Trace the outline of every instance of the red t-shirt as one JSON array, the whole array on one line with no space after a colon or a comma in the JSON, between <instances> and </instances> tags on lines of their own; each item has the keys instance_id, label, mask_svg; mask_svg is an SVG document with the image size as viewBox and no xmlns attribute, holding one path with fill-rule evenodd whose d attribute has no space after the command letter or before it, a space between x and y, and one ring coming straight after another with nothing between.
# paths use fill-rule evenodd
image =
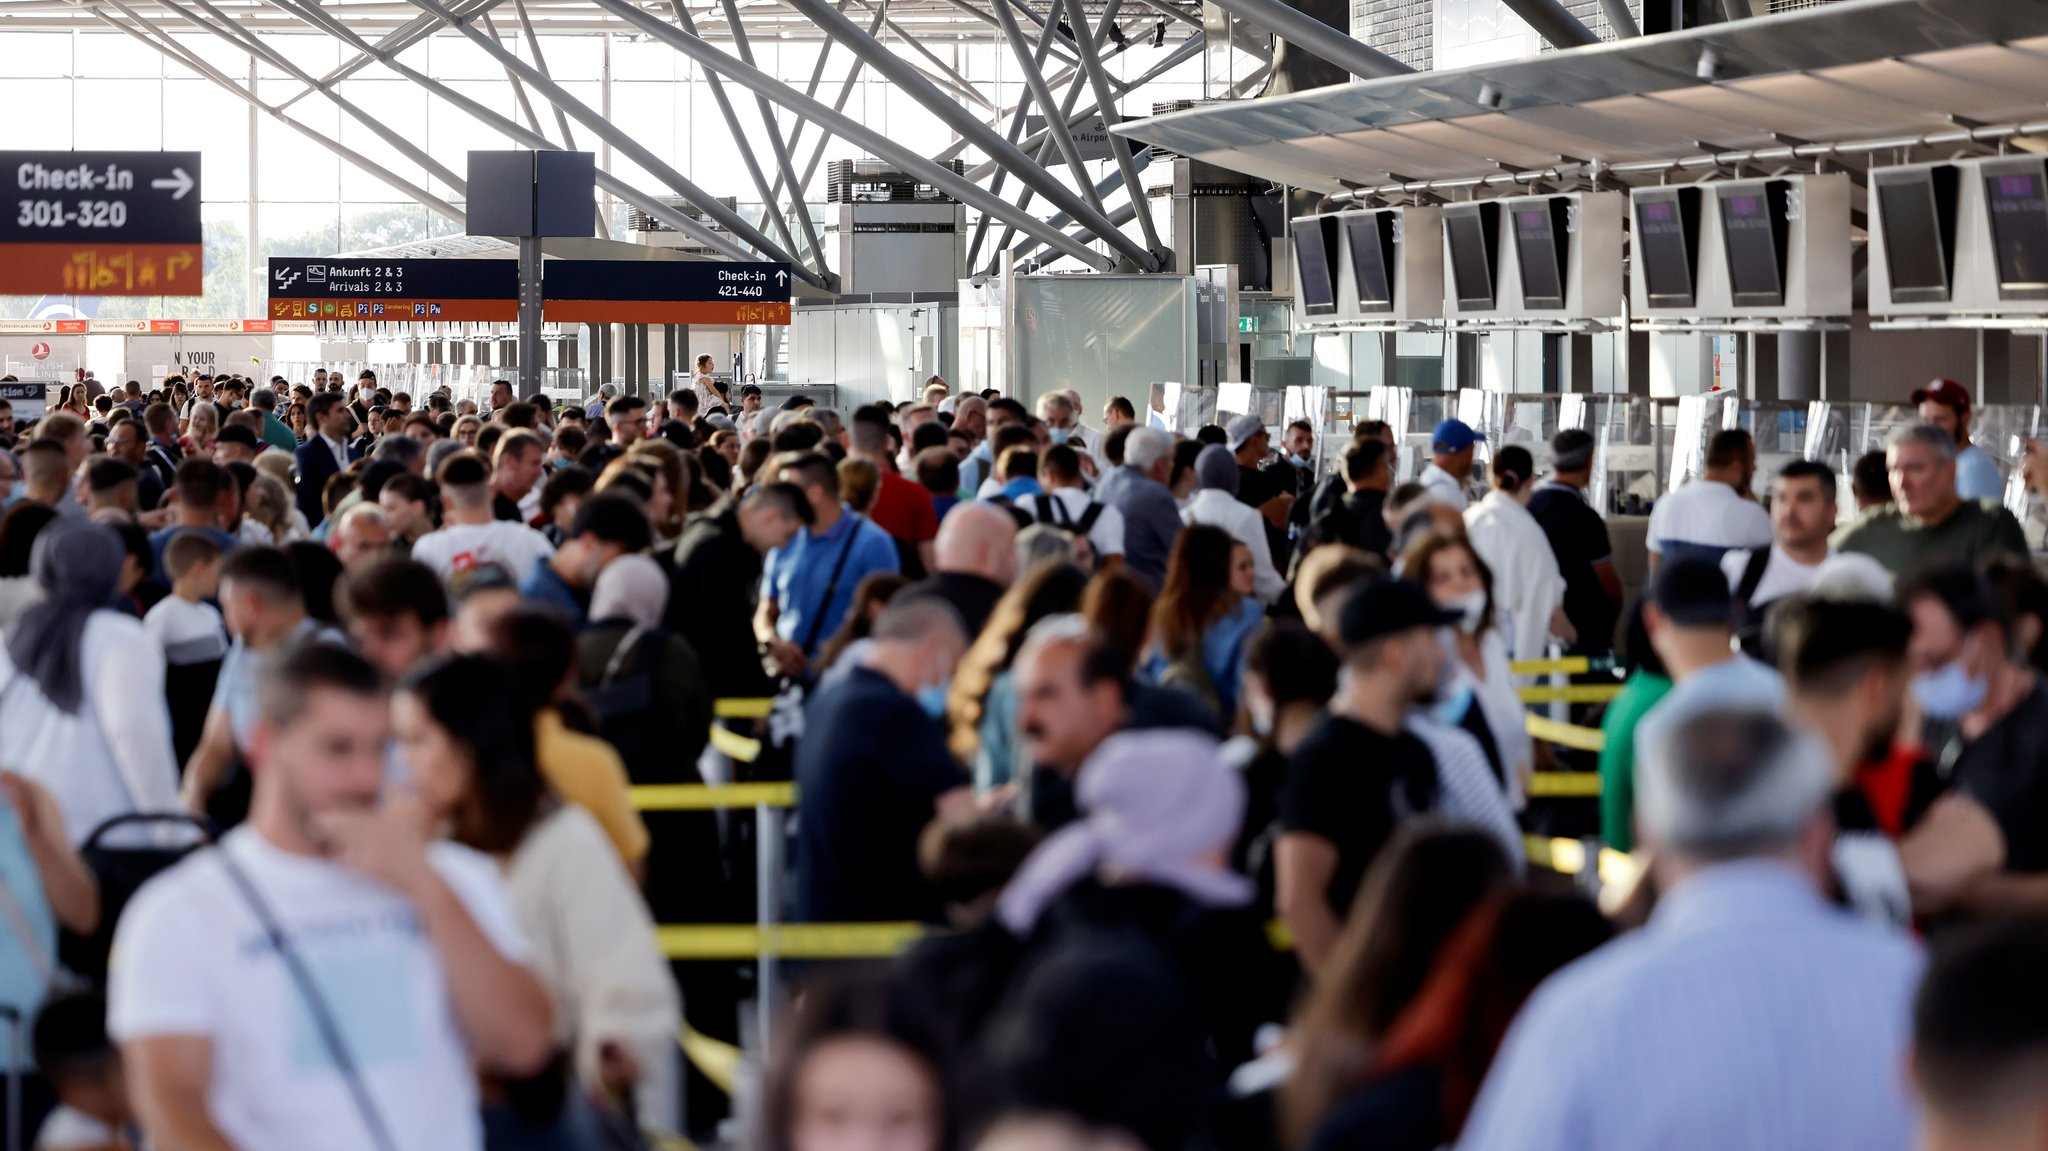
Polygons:
<instances>
[{"instance_id":1,"label":"red t-shirt","mask_svg":"<svg viewBox=\"0 0 2048 1151\"><path fill-rule=\"evenodd\" d=\"M922 485L894 472L884 472L869 515L874 522L896 539L915 545L935 538L938 528L938 520L930 492Z\"/></svg>"}]
</instances>

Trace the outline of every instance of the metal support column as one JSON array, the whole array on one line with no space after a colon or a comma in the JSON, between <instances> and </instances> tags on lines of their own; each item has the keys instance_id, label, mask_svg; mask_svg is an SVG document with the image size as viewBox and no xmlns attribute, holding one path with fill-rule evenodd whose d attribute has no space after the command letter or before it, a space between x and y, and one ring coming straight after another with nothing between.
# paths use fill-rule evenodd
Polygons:
<instances>
[{"instance_id":1,"label":"metal support column","mask_svg":"<svg viewBox=\"0 0 2048 1151\"><path fill-rule=\"evenodd\" d=\"M1051 113L1057 104L1027 44L1006 0L996 0L991 6L1003 35L1017 61L1029 94L1046 112L1047 125L1054 143L1068 166L1068 172L1080 186L1090 206L1097 212L1102 212L1102 205L1087 178L1087 169L1071 130L1062 118ZM1085 36L1085 28L1076 27L1076 36ZM1019 111L1026 104L1020 100Z\"/></svg>"},{"instance_id":2,"label":"metal support column","mask_svg":"<svg viewBox=\"0 0 2048 1151\"><path fill-rule=\"evenodd\" d=\"M1086 75L1107 131L1110 147L1128 197L1138 208L1137 217L1148 248L1158 252L1161 246L1149 203L1138 181L1129 142L1115 130L1121 122L1098 51L1099 46L1087 25L1085 5L1076 0L1068 0L1077 46L1080 52L1082 70Z\"/></svg>"},{"instance_id":3,"label":"metal support column","mask_svg":"<svg viewBox=\"0 0 2048 1151\"><path fill-rule=\"evenodd\" d=\"M1017 141L1026 122L1030 99L1029 91L1019 100L1012 113L1012 120L1005 137L1013 143ZM990 220L986 213L978 216L969 248L967 264L970 269L976 266L979 254ZM1057 23L1049 20L1043 28L1032 59L1042 69ZM1007 170L998 168L989 185L991 192L1000 194L1007 177ZM1049 106L1046 110L1048 120L1051 115Z\"/></svg>"},{"instance_id":4,"label":"metal support column","mask_svg":"<svg viewBox=\"0 0 2048 1151\"><path fill-rule=\"evenodd\" d=\"M731 137L732 142L757 189L762 196L765 209L763 227L772 223L784 245L795 252L796 242L789 228L785 215L776 209L776 200L747 136L742 129L721 77L706 70L707 87ZM678 23L691 35L699 35L694 20L681 0L670 0L670 6Z\"/></svg>"},{"instance_id":5,"label":"metal support column","mask_svg":"<svg viewBox=\"0 0 2048 1151\"><path fill-rule=\"evenodd\" d=\"M1215 0L1218 6L1231 13L1253 22L1306 51L1361 78L1374 78L1413 73L1407 65L1294 8L1283 0Z\"/></svg>"},{"instance_id":6,"label":"metal support column","mask_svg":"<svg viewBox=\"0 0 2048 1151\"><path fill-rule=\"evenodd\" d=\"M1641 35L1641 31L1627 0L1600 0L1601 9L1617 39L1637 37Z\"/></svg>"},{"instance_id":7,"label":"metal support column","mask_svg":"<svg viewBox=\"0 0 2048 1151\"><path fill-rule=\"evenodd\" d=\"M543 295L542 290L542 240L538 237L519 237L518 348L518 395L534 395L541 387L542 348L541 339Z\"/></svg>"},{"instance_id":8,"label":"metal support column","mask_svg":"<svg viewBox=\"0 0 2048 1151\"><path fill-rule=\"evenodd\" d=\"M1503 0L1504 4L1550 44L1561 49L1582 46L1599 42L1599 38L1558 0Z\"/></svg>"},{"instance_id":9,"label":"metal support column","mask_svg":"<svg viewBox=\"0 0 2048 1151\"><path fill-rule=\"evenodd\" d=\"M804 186L797 178L792 160L774 108L766 96L756 93L757 107L768 135L770 145L801 230L817 264L817 270L824 275L823 250L809 209L803 196ZM736 49L742 61L751 66L756 62L735 0L722 0ZM787 236L786 218L772 199L768 205L783 220L782 229ZM786 245L795 250L794 240L786 240ZM676 7L681 11L681 3L677 0Z\"/></svg>"},{"instance_id":10,"label":"metal support column","mask_svg":"<svg viewBox=\"0 0 2048 1151\"><path fill-rule=\"evenodd\" d=\"M1019 178L1059 207L1067 211L1104 242L1135 261L1148 272L1161 266L1156 257L1111 225L1103 215L1032 159L958 104L944 96L931 81L822 0L786 0L843 45L868 59L868 64L995 160L1015 167ZM606 10L616 10L618 0L605 0ZM433 0L412 0L416 3L429 3Z\"/></svg>"},{"instance_id":11,"label":"metal support column","mask_svg":"<svg viewBox=\"0 0 2048 1151\"><path fill-rule=\"evenodd\" d=\"M799 111L817 121L824 131L835 133L970 206L998 216L1043 239L1097 269L1108 270L1115 262L1069 239L1064 233L1047 225L883 133L804 97L800 92L660 20L623 0L593 0L597 5L639 29L674 46L708 68L714 68L751 89L772 96L793 111ZM1070 195L1065 198L1079 205L1079 198Z\"/></svg>"},{"instance_id":12,"label":"metal support column","mask_svg":"<svg viewBox=\"0 0 2048 1151\"><path fill-rule=\"evenodd\" d=\"M748 244L771 259L792 263L794 273L822 288L826 284L781 247L716 198L709 195L632 136L610 123L607 119L467 22L457 20L438 0L408 0L416 6L452 21L455 27L497 61L515 71L554 105L563 109L614 148L624 154Z\"/></svg>"}]
</instances>

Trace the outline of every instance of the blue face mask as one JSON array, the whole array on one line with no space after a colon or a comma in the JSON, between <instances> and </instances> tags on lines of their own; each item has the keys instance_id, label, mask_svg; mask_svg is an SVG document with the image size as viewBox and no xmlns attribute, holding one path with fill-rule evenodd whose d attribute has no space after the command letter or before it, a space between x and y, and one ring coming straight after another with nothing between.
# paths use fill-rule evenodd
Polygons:
<instances>
[{"instance_id":1,"label":"blue face mask","mask_svg":"<svg viewBox=\"0 0 2048 1151\"><path fill-rule=\"evenodd\" d=\"M1070 440L1072 433L1071 429L1061 428L1053 428L1048 430L1050 442L1055 445L1065 444Z\"/></svg>"},{"instance_id":2,"label":"blue face mask","mask_svg":"<svg viewBox=\"0 0 2048 1151\"><path fill-rule=\"evenodd\" d=\"M1442 724L1455 727L1460 724L1472 702L1472 691L1469 682L1461 682L1449 689L1431 708L1432 717Z\"/></svg>"},{"instance_id":3,"label":"blue face mask","mask_svg":"<svg viewBox=\"0 0 2048 1151\"><path fill-rule=\"evenodd\" d=\"M943 720L947 710L947 689L945 683L926 685L918 690L916 697L918 704L927 715L936 720Z\"/></svg>"},{"instance_id":4,"label":"blue face mask","mask_svg":"<svg viewBox=\"0 0 2048 1151\"><path fill-rule=\"evenodd\" d=\"M1988 693L1988 683L1984 678L1971 676L1963 667L1960 661L1952 661L1935 670L1915 675L1911 682L1911 690L1917 703L1929 718L1942 721L1953 721L1969 714L1981 706Z\"/></svg>"},{"instance_id":5,"label":"blue face mask","mask_svg":"<svg viewBox=\"0 0 2048 1151\"><path fill-rule=\"evenodd\" d=\"M1289 462L1299 469L1307 470L1313 466L1313 461L1308 457L1300 455L1292 455L1288 457Z\"/></svg>"}]
</instances>

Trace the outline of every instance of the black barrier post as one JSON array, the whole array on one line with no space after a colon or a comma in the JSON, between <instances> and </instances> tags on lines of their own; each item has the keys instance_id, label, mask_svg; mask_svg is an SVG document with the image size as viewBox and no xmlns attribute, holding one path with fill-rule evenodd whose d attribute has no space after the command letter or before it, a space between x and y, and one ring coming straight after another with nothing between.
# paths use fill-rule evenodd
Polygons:
<instances>
[{"instance_id":1,"label":"black barrier post","mask_svg":"<svg viewBox=\"0 0 2048 1151\"><path fill-rule=\"evenodd\" d=\"M466 234L517 239L519 248L518 351L519 396L532 395L542 387L543 265L541 243L543 237L589 237L594 233L595 158L593 153L561 151L471 151L469 157Z\"/></svg>"}]
</instances>

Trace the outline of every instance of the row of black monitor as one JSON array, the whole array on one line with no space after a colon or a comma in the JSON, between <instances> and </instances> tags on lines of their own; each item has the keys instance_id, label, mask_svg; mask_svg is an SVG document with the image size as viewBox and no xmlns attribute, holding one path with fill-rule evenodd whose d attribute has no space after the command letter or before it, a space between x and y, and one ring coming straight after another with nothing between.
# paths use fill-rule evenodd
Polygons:
<instances>
[{"instance_id":1,"label":"row of black monitor","mask_svg":"<svg viewBox=\"0 0 2048 1151\"><path fill-rule=\"evenodd\" d=\"M1295 223L1293 241L1303 298L1299 303L1306 317L1328 316L1337 313L1336 269L1331 252L1349 255L1360 313L1390 313L1394 310L1395 210L1382 210L1303 218ZM1514 202L1512 206L1516 252L1522 276L1524 306L1533 309L1564 309L1568 254L1568 197L1549 197ZM1452 204L1444 209L1444 227L1450 250L1452 279L1461 310L1493 310L1496 305L1495 269L1499 203Z\"/></svg>"},{"instance_id":2,"label":"row of black monitor","mask_svg":"<svg viewBox=\"0 0 2048 1151\"><path fill-rule=\"evenodd\" d=\"M1732 304L1739 307L1776 307L1784 305L1789 234L1789 186L1781 180L1714 186ZM1696 305L1702 187L1639 188L1633 195L1635 257L1641 264L1648 305L1653 308L1690 308Z\"/></svg>"},{"instance_id":3,"label":"row of black monitor","mask_svg":"<svg viewBox=\"0 0 2048 1151\"><path fill-rule=\"evenodd\" d=\"M1783 180L1714 185L1639 189L1633 193L1635 259L1640 261L1651 308L1688 308L1696 305L1701 198L1711 192L1718 212L1733 305L1776 308L1785 302L1789 186ZM1958 167L1936 166L1877 172L1871 184L1885 241L1892 300L1903 303L1947 302L1952 291ZM1987 161L1975 169L1983 184L2001 300L2048 300L2048 162L2037 156ZM1394 210L1307 218L1292 236L1302 284L1302 309L1308 317L1333 315L1337 309L1333 251L1347 252L1352 264L1361 313L1393 311ZM1567 197L1509 201L1524 306L1530 310L1563 309L1568 258ZM1460 311L1489 311L1497 308L1498 201L1447 205L1442 216L1453 288Z\"/></svg>"},{"instance_id":4,"label":"row of black monitor","mask_svg":"<svg viewBox=\"0 0 2048 1151\"><path fill-rule=\"evenodd\" d=\"M1953 166L1933 166L1873 172L1872 188L1884 240L1891 298L1896 303L1938 303L1950 301L1954 283L1958 186L1963 169ZM2048 167L2039 156L1986 161L1974 169L1982 183L2001 300L2048 300Z\"/></svg>"}]
</instances>

